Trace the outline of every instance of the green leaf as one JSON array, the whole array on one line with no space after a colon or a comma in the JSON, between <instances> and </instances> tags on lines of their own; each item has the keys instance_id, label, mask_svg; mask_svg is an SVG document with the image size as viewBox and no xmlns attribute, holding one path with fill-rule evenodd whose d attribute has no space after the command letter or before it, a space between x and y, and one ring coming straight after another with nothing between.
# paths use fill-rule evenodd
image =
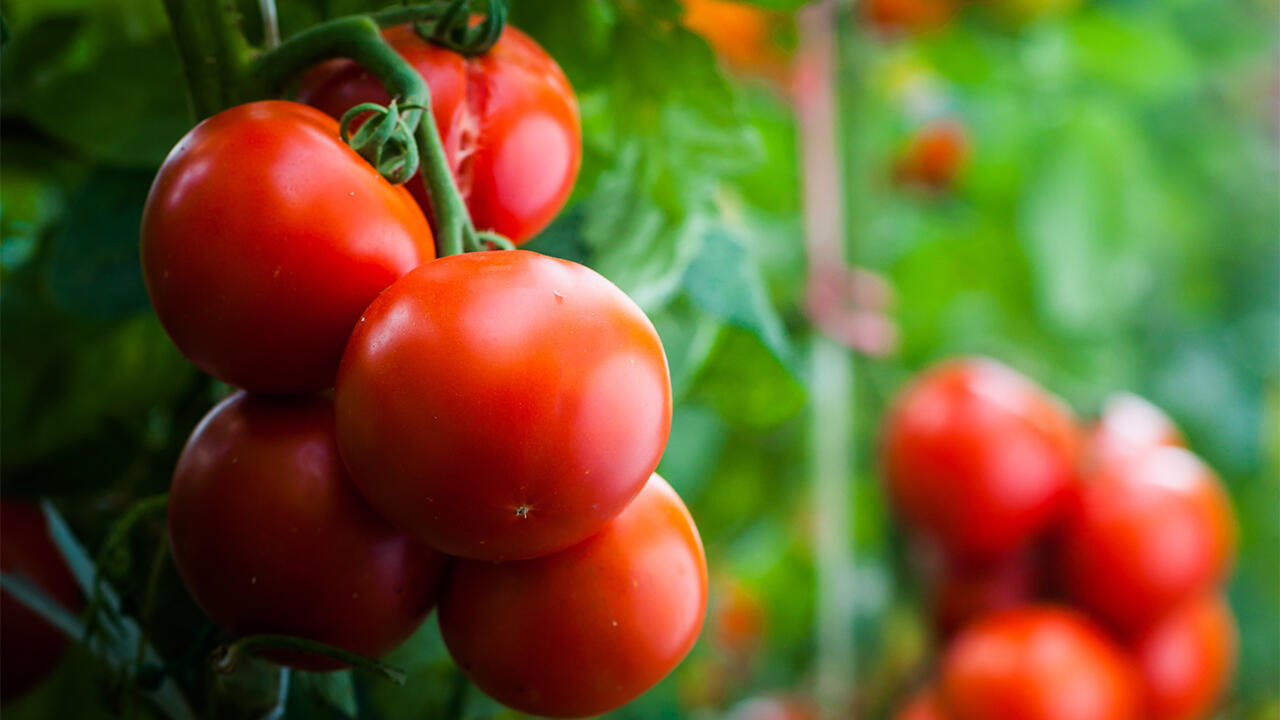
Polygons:
<instances>
[{"instance_id":1,"label":"green leaf","mask_svg":"<svg viewBox=\"0 0 1280 720\"><path fill-rule=\"evenodd\" d=\"M806 400L805 389L778 359L762 343L755 334L731 327L724 329L713 355L704 367L690 396L691 400L707 402L717 408L723 418L732 425L757 430L772 429L798 414L804 407Z\"/></svg>"},{"instance_id":2,"label":"green leaf","mask_svg":"<svg viewBox=\"0 0 1280 720\"><path fill-rule=\"evenodd\" d=\"M359 716L352 671L347 670L338 672L324 673L294 672L294 680L321 699L325 703L347 717L354 718Z\"/></svg>"}]
</instances>

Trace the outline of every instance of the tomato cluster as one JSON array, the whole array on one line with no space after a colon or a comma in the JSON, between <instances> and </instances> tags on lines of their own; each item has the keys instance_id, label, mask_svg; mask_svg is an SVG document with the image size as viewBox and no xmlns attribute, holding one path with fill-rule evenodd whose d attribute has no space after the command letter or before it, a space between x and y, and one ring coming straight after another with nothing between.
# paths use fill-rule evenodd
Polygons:
<instances>
[{"instance_id":1,"label":"tomato cluster","mask_svg":"<svg viewBox=\"0 0 1280 720\"><path fill-rule=\"evenodd\" d=\"M205 120L180 141L159 171L144 211L141 252L147 286L157 313L177 346L198 366L240 390L212 409L193 432L176 465L167 523L174 562L193 599L228 635L283 634L373 657L403 643L437 604L441 633L460 670L488 694L515 709L547 716L597 715L629 702L667 674L689 652L701 629L707 594L706 560L694 522L677 494L654 472L670 431L672 400L667 360L656 330L638 306L613 284L585 266L521 250L492 250L436 258L429 217L436 207L420 182L396 187L343 142L333 117L298 102L268 100L234 107ZM404 25L383 36L427 81L450 168L476 225L520 242L540 230L565 203L577 171L581 148L576 101L559 66L528 37L508 27L493 47L474 59L437 47ZM389 100L376 81L351 61L333 61L307 74L298 97L338 117L355 104ZM264 653L275 662L319 672L344 666L312 644L285 643Z\"/></svg>"},{"instance_id":2,"label":"tomato cluster","mask_svg":"<svg viewBox=\"0 0 1280 720\"><path fill-rule=\"evenodd\" d=\"M882 443L885 486L903 523L911 530L924 571L928 603L940 636L947 642L935 682L902 708L899 719L978 720L1195 720L1209 717L1233 673L1237 638L1234 618L1220 591L1234 555L1234 518L1225 490L1211 470L1183 446L1182 435L1158 408L1131 394L1110 397L1096 423L1082 428L1065 404L1010 368L984 358L946 361L915 378L897 397L884 421Z\"/></svg>"}]
</instances>

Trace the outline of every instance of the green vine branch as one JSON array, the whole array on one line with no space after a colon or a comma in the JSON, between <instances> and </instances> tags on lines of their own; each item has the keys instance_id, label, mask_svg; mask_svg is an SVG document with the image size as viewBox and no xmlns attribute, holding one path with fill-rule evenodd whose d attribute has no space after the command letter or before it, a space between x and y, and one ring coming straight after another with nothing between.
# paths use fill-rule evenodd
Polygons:
<instances>
[{"instance_id":1,"label":"green vine branch","mask_svg":"<svg viewBox=\"0 0 1280 720\"><path fill-rule=\"evenodd\" d=\"M211 659L215 671L226 674L233 673L245 656L272 650L287 650L324 656L354 667L372 672L398 685L404 685L406 678L405 672L375 659L316 641L285 635L261 634L243 637L228 644L220 646L214 651Z\"/></svg>"}]
</instances>

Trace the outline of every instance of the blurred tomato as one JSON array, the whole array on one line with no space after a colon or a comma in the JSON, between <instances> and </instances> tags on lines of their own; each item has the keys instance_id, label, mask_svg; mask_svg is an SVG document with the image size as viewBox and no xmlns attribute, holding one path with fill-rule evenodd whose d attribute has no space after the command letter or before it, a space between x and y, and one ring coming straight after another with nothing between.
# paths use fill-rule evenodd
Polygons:
<instances>
[{"instance_id":1,"label":"blurred tomato","mask_svg":"<svg viewBox=\"0 0 1280 720\"><path fill-rule=\"evenodd\" d=\"M895 717L895 720L947 720L938 701L936 691L932 688L927 688L919 691L908 700Z\"/></svg>"},{"instance_id":2,"label":"blurred tomato","mask_svg":"<svg viewBox=\"0 0 1280 720\"><path fill-rule=\"evenodd\" d=\"M888 491L903 519L915 530L938 542L947 554L966 559L999 557L1017 551L1060 516L1073 481L1079 435L1072 415L1065 405L1018 373L994 361L977 357L946 361L917 376L895 399L882 428L882 452Z\"/></svg>"},{"instance_id":3,"label":"blurred tomato","mask_svg":"<svg viewBox=\"0 0 1280 720\"><path fill-rule=\"evenodd\" d=\"M940 698L951 720L1140 720L1141 693L1137 673L1128 656L1099 629L1081 615L1063 609L1041 606L1029 607L994 614L963 631L943 656L941 671Z\"/></svg>"},{"instance_id":4,"label":"blurred tomato","mask_svg":"<svg viewBox=\"0 0 1280 720\"><path fill-rule=\"evenodd\" d=\"M940 192L953 187L969 155L969 144L968 133L962 125L954 121L937 121L923 127L912 136L896 160L894 168L894 177L901 184L921 187L934 192Z\"/></svg>"},{"instance_id":5,"label":"blurred tomato","mask_svg":"<svg viewBox=\"0 0 1280 720\"><path fill-rule=\"evenodd\" d=\"M82 604L78 585L50 537L43 513L37 505L19 500L0 499L0 570L7 574L22 574L54 600L72 612L78 612ZM31 690L55 669L62 657L68 642L67 636L8 593L0 593L0 702L9 702Z\"/></svg>"},{"instance_id":6,"label":"blurred tomato","mask_svg":"<svg viewBox=\"0 0 1280 720\"><path fill-rule=\"evenodd\" d=\"M1238 643L1238 635L1235 619L1225 599L1216 591L1192 599L1176 608L1139 635L1134 645L1145 693L1147 717L1153 720L1195 720L1208 717L1233 675Z\"/></svg>"},{"instance_id":7,"label":"blurred tomato","mask_svg":"<svg viewBox=\"0 0 1280 720\"><path fill-rule=\"evenodd\" d=\"M1073 502L1062 534L1060 578L1066 592L1086 608L1121 627L1136 628L1211 587L1226 577L1235 551L1234 517L1226 492L1213 472L1188 450L1174 447L1158 447L1136 456L1101 467L1085 481Z\"/></svg>"},{"instance_id":8,"label":"blurred tomato","mask_svg":"<svg viewBox=\"0 0 1280 720\"><path fill-rule=\"evenodd\" d=\"M1116 393L1106 398L1100 417L1090 432L1087 462L1093 466L1114 462L1159 446L1186 446L1182 435L1170 419L1157 407L1139 396L1129 393Z\"/></svg>"},{"instance_id":9,"label":"blurred tomato","mask_svg":"<svg viewBox=\"0 0 1280 720\"><path fill-rule=\"evenodd\" d=\"M702 36L726 65L734 71L780 81L786 79L789 63L787 55L777 42L776 34L783 21L782 15L746 3L721 0L684 0L685 11L682 21L689 30Z\"/></svg>"},{"instance_id":10,"label":"blurred tomato","mask_svg":"<svg viewBox=\"0 0 1280 720\"><path fill-rule=\"evenodd\" d=\"M733 578L725 577L717 583L710 618L711 639L718 650L735 658L746 660L758 649L763 636L765 620L765 609L754 592Z\"/></svg>"},{"instance_id":11,"label":"blurred tomato","mask_svg":"<svg viewBox=\"0 0 1280 720\"><path fill-rule=\"evenodd\" d=\"M930 595L930 608L936 630L942 639L949 638L965 626L986 615L1030 603L1035 597L1037 588L1036 559L1030 551L986 562L967 562L944 558L933 580Z\"/></svg>"},{"instance_id":12,"label":"blurred tomato","mask_svg":"<svg viewBox=\"0 0 1280 720\"><path fill-rule=\"evenodd\" d=\"M919 32L935 29L944 26L952 20L957 10L956 0L866 0L861 4L866 19L876 30L886 34L895 34Z\"/></svg>"}]
</instances>

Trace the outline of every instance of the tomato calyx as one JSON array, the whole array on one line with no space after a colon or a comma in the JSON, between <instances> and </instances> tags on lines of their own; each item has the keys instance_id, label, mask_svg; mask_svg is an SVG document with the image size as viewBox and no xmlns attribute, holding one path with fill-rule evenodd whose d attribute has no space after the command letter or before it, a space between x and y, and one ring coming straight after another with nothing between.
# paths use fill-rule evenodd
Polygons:
<instances>
[{"instance_id":1,"label":"tomato calyx","mask_svg":"<svg viewBox=\"0 0 1280 720\"><path fill-rule=\"evenodd\" d=\"M340 120L340 138L377 169L382 176L395 185L403 184L412 178L418 171L420 156L414 136L414 126L400 111L421 112L424 108L420 105L408 104L397 106L397 100L393 99L386 107L373 103L362 103L348 110ZM352 135L351 128L354 121L369 114L373 114Z\"/></svg>"},{"instance_id":2,"label":"tomato calyx","mask_svg":"<svg viewBox=\"0 0 1280 720\"><path fill-rule=\"evenodd\" d=\"M221 674L233 674L244 656L258 654L262 651L283 651L324 656L354 667L360 668L381 676L397 685L403 686L408 678L405 671L369 657L317 641L287 635L271 634L261 634L242 637L232 642L218 646L210 654L210 664L215 671Z\"/></svg>"}]
</instances>

